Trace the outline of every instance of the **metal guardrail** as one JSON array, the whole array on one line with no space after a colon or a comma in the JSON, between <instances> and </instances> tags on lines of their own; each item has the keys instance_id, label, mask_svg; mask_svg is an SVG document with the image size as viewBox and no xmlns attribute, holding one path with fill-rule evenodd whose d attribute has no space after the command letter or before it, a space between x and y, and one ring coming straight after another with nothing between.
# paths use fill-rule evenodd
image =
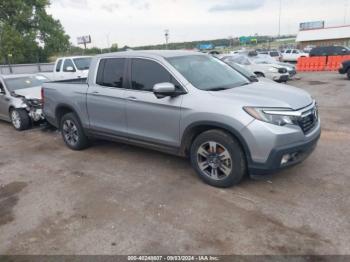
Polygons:
<instances>
[{"instance_id":1,"label":"metal guardrail","mask_svg":"<svg viewBox=\"0 0 350 262\"><path fill-rule=\"evenodd\" d=\"M35 64L22 64L4 65L0 65L0 74L5 74L3 75L12 74L28 74L44 72L52 72L54 67L54 63L37 63Z\"/></svg>"}]
</instances>

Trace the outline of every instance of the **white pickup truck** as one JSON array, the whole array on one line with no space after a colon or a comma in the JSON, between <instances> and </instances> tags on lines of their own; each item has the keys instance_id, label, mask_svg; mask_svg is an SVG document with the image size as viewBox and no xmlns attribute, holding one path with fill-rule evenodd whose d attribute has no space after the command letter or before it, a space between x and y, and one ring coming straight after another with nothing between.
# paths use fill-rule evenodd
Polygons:
<instances>
[{"instance_id":1,"label":"white pickup truck","mask_svg":"<svg viewBox=\"0 0 350 262\"><path fill-rule=\"evenodd\" d=\"M74 57L62 57L57 59L55 63L54 68L52 73L40 73L40 75L42 75L46 77L52 81L66 80L70 79L85 78L87 77L90 66L91 61L91 57L89 56L76 56Z\"/></svg>"},{"instance_id":2,"label":"white pickup truck","mask_svg":"<svg viewBox=\"0 0 350 262\"><path fill-rule=\"evenodd\" d=\"M282 59L280 59L284 62L297 62L300 57L309 57L309 54L297 49L287 49L282 52Z\"/></svg>"}]
</instances>

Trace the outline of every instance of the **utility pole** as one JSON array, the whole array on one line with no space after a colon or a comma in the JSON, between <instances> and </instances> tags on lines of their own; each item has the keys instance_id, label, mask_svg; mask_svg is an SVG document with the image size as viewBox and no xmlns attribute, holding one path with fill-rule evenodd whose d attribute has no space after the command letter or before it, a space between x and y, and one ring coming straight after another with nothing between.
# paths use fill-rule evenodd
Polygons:
<instances>
[{"instance_id":1,"label":"utility pole","mask_svg":"<svg viewBox=\"0 0 350 262\"><path fill-rule=\"evenodd\" d=\"M2 41L3 27L3 23L4 22L0 21L0 49L2 46ZM2 57L3 59L2 55L2 52L0 52L0 65L2 62Z\"/></svg>"},{"instance_id":2,"label":"utility pole","mask_svg":"<svg viewBox=\"0 0 350 262\"><path fill-rule=\"evenodd\" d=\"M348 0L344 0L344 25L346 25L347 21L347 14L348 4Z\"/></svg>"},{"instance_id":3,"label":"utility pole","mask_svg":"<svg viewBox=\"0 0 350 262\"><path fill-rule=\"evenodd\" d=\"M279 14L278 29L278 37L282 36L281 35L281 19L282 5L282 0L280 0L279 5Z\"/></svg>"},{"instance_id":4,"label":"utility pole","mask_svg":"<svg viewBox=\"0 0 350 262\"><path fill-rule=\"evenodd\" d=\"M166 45L166 49L168 49L169 34L169 29L165 29L164 32L165 30L165 37Z\"/></svg>"}]
</instances>

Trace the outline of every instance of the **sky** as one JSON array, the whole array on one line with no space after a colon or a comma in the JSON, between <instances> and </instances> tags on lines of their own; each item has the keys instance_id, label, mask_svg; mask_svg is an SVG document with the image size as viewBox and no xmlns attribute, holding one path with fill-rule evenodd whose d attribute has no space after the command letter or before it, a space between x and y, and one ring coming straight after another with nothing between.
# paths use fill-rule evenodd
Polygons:
<instances>
[{"instance_id":1,"label":"sky","mask_svg":"<svg viewBox=\"0 0 350 262\"><path fill-rule=\"evenodd\" d=\"M125 45L131 46L137 46L155 44L161 44L165 42L164 30L169 29L170 42L177 42L247 36L256 34L263 35L278 35L279 7L281 2L281 34L297 34L299 23L303 22L324 20L327 26L336 26L350 23L350 0L208 0L79 0L52 0L48 11L55 19L59 19L70 37L72 43L76 45L78 36L91 35L92 41L90 47L94 46L104 48L116 43L121 47Z\"/></svg>"}]
</instances>

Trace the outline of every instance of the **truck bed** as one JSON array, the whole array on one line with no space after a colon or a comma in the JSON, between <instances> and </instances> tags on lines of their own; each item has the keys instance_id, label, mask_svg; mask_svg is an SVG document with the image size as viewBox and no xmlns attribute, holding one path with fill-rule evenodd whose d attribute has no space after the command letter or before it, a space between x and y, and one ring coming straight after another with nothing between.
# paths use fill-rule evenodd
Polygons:
<instances>
[{"instance_id":1,"label":"truck bed","mask_svg":"<svg viewBox=\"0 0 350 262\"><path fill-rule=\"evenodd\" d=\"M72 84L87 84L87 78L76 78L74 79L59 80L55 81L50 81L50 83L57 83Z\"/></svg>"}]
</instances>

